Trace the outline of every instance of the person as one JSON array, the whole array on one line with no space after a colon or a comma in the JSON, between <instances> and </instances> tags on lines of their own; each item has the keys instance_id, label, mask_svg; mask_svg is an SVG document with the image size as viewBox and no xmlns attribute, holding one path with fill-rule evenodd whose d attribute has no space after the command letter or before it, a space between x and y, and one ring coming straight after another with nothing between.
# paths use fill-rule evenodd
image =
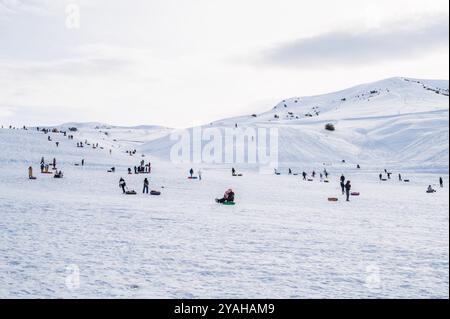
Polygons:
<instances>
[{"instance_id":1,"label":"person","mask_svg":"<svg viewBox=\"0 0 450 319\"><path fill-rule=\"evenodd\" d=\"M399 181L400 181L404 180L402 178L402 176L403 175L399 174Z\"/></svg>"},{"instance_id":2,"label":"person","mask_svg":"<svg viewBox=\"0 0 450 319\"><path fill-rule=\"evenodd\" d=\"M341 181L340 184L342 192L342 195L346 194L345 193L345 182L343 181Z\"/></svg>"},{"instance_id":3,"label":"person","mask_svg":"<svg viewBox=\"0 0 450 319\"><path fill-rule=\"evenodd\" d=\"M382 180L383 180L383 176L381 172L379 175L379 179Z\"/></svg>"},{"instance_id":4,"label":"person","mask_svg":"<svg viewBox=\"0 0 450 319\"><path fill-rule=\"evenodd\" d=\"M323 181L323 175L324 174L320 173L320 181Z\"/></svg>"},{"instance_id":5,"label":"person","mask_svg":"<svg viewBox=\"0 0 450 319\"><path fill-rule=\"evenodd\" d=\"M134 171L136 175L138 172L137 166L134 166Z\"/></svg>"},{"instance_id":6,"label":"person","mask_svg":"<svg viewBox=\"0 0 450 319\"><path fill-rule=\"evenodd\" d=\"M289 168L289 175L292 175L292 170L293 169Z\"/></svg>"},{"instance_id":7,"label":"person","mask_svg":"<svg viewBox=\"0 0 450 319\"><path fill-rule=\"evenodd\" d=\"M230 189L226 191L222 199L218 199L217 202L220 203L230 202L234 202L235 196L235 194L232 189Z\"/></svg>"},{"instance_id":8,"label":"person","mask_svg":"<svg viewBox=\"0 0 450 319\"><path fill-rule=\"evenodd\" d=\"M33 170L31 166L28 168L29 179L33 179Z\"/></svg>"},{"instance_id":9,"label":"person","mask_svg":"<svg viewBox=\"0 0 450 319\"><path fill-rule=\"evenodd\" d=\"M431 185L429 185L427 191L427 193L434 193L437 191L433 189Z\"/></svg>"},{"instance_id":10,"label":"person","mask_svg":"<svg viewBox=\"0 0 450 319\"><path fill-rule=\"evenodd\" d=\"M325 173L325 178L328 179L329 173L327 171L326 169L324 173Z\"/></svg>"},{"instance_id":11,"label":"person","mask_svg":"<svg viewBox=\"0 0 450 319\"><path fill-rule=\"evenodd\" d=\"M128 174L131 175L132 173L132 172L131 168L128 168Z\"/></svg>"},{"instance_id":12,"label":"person","mask_svg":"<svg viewBox=\"0 0 450 319\"><path fill-rule=\"evenodd\" d=\"M59 147L59 142L54 143L56 144L56 147Z\"/></svg>"},{"instance_id":13,"label":"person","mask_svg":"<svg viewBox=\"0 0 450 319\"><path fill-rule=\"evenodd\" d=\"M63 174L62 171L59 171L58 173L58 170L54 176L54 178L63 178Z\"/></svg>"},{"instance_id":14,"label":"person","mask_svg":"<svg viewBox=\"0 0 450 319\"><path fill-rule=\"evenodd\" d=\"M346 179L344 175L342 174L340 178L341 183L345 183Z\"/></svg>"},{"instance_id":15,"label":"person","mask_svg":"<svg viewBox=\"0 0 450 319\"><path fill-rule=\"evenodd\" d=\"M41 173L44 173L45 164L41 162L40 169L41 169Z\"/></svg>"},{"instance_id":16,"label":"person","mask_svg":"<svg viewBox=\"0 0 450 319\"><path fill-rule=\"evenodd\" d=\"M194 171L192 167L189 172L190 173L190 177L193 178Z\"/></svg>"},{"instance_id":17,"label":"person","mask_svg":"<svg viewBox=\"0 0 450 319\"><path fill-rule=\"evenodd\" d=\"M148 194L149 192L149 182L147 178L145 178L144 181L143 193L144 193Z\"/></svg>"},{"instance_id":18,"label":"person","mask_svg":"<svg viewBox=\"0 0 450 319\"><path fill-rule=\"evenodd\" d=\"M53 158L53 164L52 162L53 169L56 169L56 158Z\"/></svg>"},{"instance_id":19,"label":"person","mask_svg":"<svg viewBox=\"0 0 450 319\"><path fill-rule=\"evenodd\" d=\"M232 169L232 176L235 176L236 175L236 171L234 167Z\"/></svg>"},{"instance_id":20,"label":"person","mask_svg":"<svg viewBox=\"0 0 450 319\"><path fill-rule=\"evenodd\" d=\"M199 169L198 174L199 180L202 180L202 171L200 170Z\"/></svg>"},{"instance_id":21,"label":"person","mask_svg":"<svg viewBox=\"0 0 450 319\"><path fill-rule=\"evenodd\" d=\"M119 187L122 189L124 194L126 193L126 183L124 179L122 178L120 178L119 183Z\"/></svg>"},{"instance_id":22,"label":"person","mask_svg":"<svg viewBox=\"0 0 450 319\"><path fill-rule=\"evenodd\" d=\"M304 180L308 179L307 178L307 173L305 172L302 173L303 179Z\"/></svg>"},{"instance_id":23,"label":"person","mask_svg":"<svg viewBox=\"0 0 450 319\"><path fill-rule=\"evenodd\" d=\"M392 179L391 178L392 173L388 172L390 173L387 173L388 179Z\"/></svg>"},{"instance_id":24,"label":"person","mask_svg":"<svg viewBox=\"0 0 450 319\"><path fill-rule=\"evenodd\" d=\"M81 162L82 166L84 166L85 162L85 160L83 158Z\"/></svg>"},{"instance_id":25,"label":"person","mask_svg":"<svg viewBox=\"0 0 450 319\"><path fill-rule=\"evenodd\" d=\"M312 177L315 178L316 174L316 172L314 170L312 173Z\"/></svg>"},{"instance_id":26,"label":"person","mask_svg":"<svg viewBox=\"0 0 450 319\"><path fill-rule=\"evenodd\" d=\"M349 202L350 200L350 193L352 186L351 187L351 183L352 182L348 181L347 182L345 185L346 197L346 201Z\"/></svg>"},{"instance_id":27,"label":"person","mask_svg":"<svg viewBox=\"0 0 450 319\"><path fill-rule=\"evenodd\" d=\"M441 176L439 179L439 183L441 188L444 188L444 184L443 179Z\"/></svg>"},{"instance_id":28,"label":"person","mask_svg":"<svg viewBox=\"0 0 450 319\"><path fill-rule=\"evenodd\" d=\"M361 169L361 167L358 163L357 168L357 169Z\"/></svg>"},{"instance_id":29,"label":"person","mask_svg":"<svg viewBox=\"0 0 450 319\"><path fill-rule=\"evenodd\" d=\"M41 163L40 161L41 164L45 164L45 161L43 156L41 159Z\"/></svg>"}]
</instances>

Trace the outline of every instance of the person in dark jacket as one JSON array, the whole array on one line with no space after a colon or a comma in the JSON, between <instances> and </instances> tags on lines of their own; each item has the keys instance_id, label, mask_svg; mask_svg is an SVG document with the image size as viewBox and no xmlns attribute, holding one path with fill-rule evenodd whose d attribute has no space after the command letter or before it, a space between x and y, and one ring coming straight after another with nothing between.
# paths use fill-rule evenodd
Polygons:
<instances>
[{"instance_id":1,"label":"person in dark jacket","mask_svg":"<svg viewBox=\"0 0 450 319\"><path fill-rule=\"evenodd\" d=\"M442 177L439 178L439 183L441 188L444 188L444 182Z\"/></svg>"},{"instance_id":2,"label":"person in dark jacket","mask_svg":"<svg viewBox=\"0 0 450 319\"><path fill-rule=\"evenodd\" d=\"M215 200L219 203L232 202L234 202L235 198L235 194L232 189L230 189L226 191L223 198L221 199L219 199Z\"/></svg>"},{"instance_id":3,"label":"person in dark jacket","mask_svg":"<svg viewBox=\"0 0 450 319\"><path fill-rule=\"evenodd\" d=\"M305 172L302 173L303 179L304 180L306 181L307 179L307 173Z\"/></svg>"},{"instance_id":4,"label":"person in dark jacket","mask_svg":"<svg viewBox=\"0 0 450 319\"><path fill-rule=\"evenodd\" d=\"M126 193L126 183L124 179L122 178L120 178L119 183L119 187L122 189L124 194Z\"/></svg>"},{"instance_id":5,"label":"person in dark jacket","mask_svg":"<svg viewBox=\"0 0 450 319\"><path fill-rule=\"evenodd\" d=\"M236 176L236 171L234 167L232 169L232 176Z\"/></svg>"},{"instance_id":6,"label":"person in dark jacket","mask_svg":"<svg viewBox=\"0 0 450 319\"><path fill-rule=\"evenodd\" d=\"M383 180L383 176L380 172L379 177L380 181Z\"/></svg>"},{"instance_id":7,"label":"person in dark jacket","mask_svg":"<svg viewBox=\"0 0 450 319\"><path fill-rule=\"evenodd\" d=\"M144 181L143 193L144 193L148 194L149 192L149 182L147 178L145 178Z\"/></svg>"},{"instance_id":8,"label":"person in dark jacket","mask_svg":"<svg viewBox=\"0 0 450 319\"><path fill-rule=\"evenodd\" d=\"M351 182L349 181L348 180L346 184L345 184L346 200L348 203L350 200L350 193L352 186L351 187Z\"/></svg>"},{"instance_id":9,"label":"person in dark jacket","mask_svg":"<svg viewBox=\"0 0 450 319\"><path fill-rule=\"evenodd\" d=\"M194 171L192 167L189 172L190 173L190 177L193 178Z\"/></svg>"}]
</instances>

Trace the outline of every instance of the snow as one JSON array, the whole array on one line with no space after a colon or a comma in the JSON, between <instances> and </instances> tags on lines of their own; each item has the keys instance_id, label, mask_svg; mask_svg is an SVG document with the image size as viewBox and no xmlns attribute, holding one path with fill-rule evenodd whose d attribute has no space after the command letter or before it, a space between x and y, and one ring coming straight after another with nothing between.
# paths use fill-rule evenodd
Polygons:
<instances>
[{"instance_id":1,"label":"snow","mask_svg":"<svg viewBox=\"0 0 450 319\"><path fill-rule=\"evenodd\" d=\"M388 108L390 97L378 97L387 104L356 102L347 109L323 111L318 117L269 122L261 117L242 120L241 125L256 125L280 128L281 176L259 174L258 170L242 167L243 177L231 177L230 167L223 165L195 166L194 170L202 169L202 182L186 179L190 167L173 165L164 152L174 143L167 138L172 129L157 127L122 128L105 125L73 123L79 128L71 141L61 134L51 133L52 142L47 141L47 135L31 128L27 130L0 129L0 178L2 189L0 193L0 298L449 298L449 260L448 97L423 89L421 85L401 79L391 79L374 86L388 86L393 93L399 85L399 94ZM294 163L294 173L326 168L331 174L330 183L304 182L300 176L287 176L287 165ZM39 162L43 155L48 163L55 157L65 176L59 180L39 173ZM347 203L340 193L339 178L342 173L353 182L353 190L362 193ZM213 201L231 187L236 191L237 205L232 207L219 206ZM138 164L142 159L152 162L152 175L128 175L125 170ZM150 177L151 189L163 191L161 197L140 194L144 177ZM124 176L129 188L139 192L135 197L122 195L117 182ZM76 148L76 142L87 140L98 144L104 149ZM380 182L377 175L386 167L394 173L392 180ZM323 126L334 117L338 130L334 133L323 132ZM431 86L448 88L448 81L420 81ZM213 124L221 128L235 124L236 118ZM27 179L27 169L31 164L37 177L34 181ZM424 193L430 183L438 190L434 195ZM360 87L334 96L350 96L349 92L362 92ZM408 183L398 181L398 172L412 181ZM413 102L402 105L397 104L406 96ZM437 185L439 176L444 176L444 189ZM138 148L137 155L129 156L126 151ZM339 197L338 203L328 202L328 197ZM85 158L86 166L74 166ZM106 173L114 165L116 173ZM370 89L374 85L364 85L362 90ZM362 164L362 169L356 169L356 163Z\"/></svg>"},{"instance_id":2,"label":"snow","mask_svg":"<svg viewBox=\"0 0 450 319\"><path fill-rule=\"evenodd\" d=\"M359 163L367 167L380 167L387 166L399 169L424 170L444 173L448 173L449 115L448 81L394 78L363 85L339 92L319 96L287 99L280 103L273 109L256 117L250 115L242 117L222 120L203 127L222 129L232 127L236 124L243 129L255 127L278 128L280 142L279 159L280 165L286 167L311 163L313 167L325 163L345 160ZM149 152L163 159L169 159L170 150L175 143L167 135L158 139L150 141L139 148L144 152ZM331 133L325 130L326 123L333 123L336 127L336 131ZM311 117L304 117L314 109L320 113ZM281 119L274 119L277 114Z\"/></svg>"}]
</instances>

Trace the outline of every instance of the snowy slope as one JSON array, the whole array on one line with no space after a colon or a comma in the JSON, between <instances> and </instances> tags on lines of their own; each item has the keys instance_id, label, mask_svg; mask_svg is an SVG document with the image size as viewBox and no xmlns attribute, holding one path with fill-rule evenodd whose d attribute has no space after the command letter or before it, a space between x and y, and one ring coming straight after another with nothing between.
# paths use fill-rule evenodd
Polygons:
<instances>
[{"instance_id":1,"label":"snowy slope","mask_svg":"<svg viewBox=\"0 0 450 319\"><path fill-rule=\"evenodd\" d=\"M241 178L231 177L228 169L217 168L203 169L203 181L186 180L187 171L148 156L143 159L152 161L153 173L150 177L151 188L163 191L161 198L140 194L134 197L121 195L117 179L124 176L130 189L135 189L140 193L144 176L127 174L125 170L142 160L141 153L131 157L125 153L127 143L108 141L116 146L111 154L105 149L77 148L75 143L86 138L84 132L74 133L76 139L71 141L59 134L50 134L53 140L49 142L45 134L34 131L0 129L0 180L2 188L0 195L0 298L312 298L448 298L449 223L448 216L448 175L444 176L446 188L430 195L425 193L426 186L437 183L439 175L397 171L412 180L409 184L393 180L383 183L378 181L377 173L344 165L329 167L331 183L304 182L297 176L262 175L250 170ZM37 173L42 155L49 162L56 156L58 168L64 171L65 177L60 180ZM346 203L340 193L338 178L344 172L362 196ZM214 199L230 187L236 191L237 206L223 207L214 203ZM28 181L27 168L32 165L38 180ZM339 197L339 203L328 203L329 196ZM112 165L118 169L115 175L106 172ZM84 167L74 166L83 159L87 162ZM128 140L126 131L121 138Z\"/></svg>"},{"instance_id":2,"label":"snowy slope","mask_svg":"<svg viewBox=\"0 0 450 319\"><path fill-rule=\"evenodd\" d=\"M233 127L237 124L239 128L258 127L277 128L279 132L280 153L279 158L281 167L315 166L319 163L334 163L343 159L354 164L358 163L367 166L376 167L385 165L405 168L442 171L447 171L449 157L448 146L449 96L448 81L420 80L404 78L393 78L378 82L362 85L339 92L318 96L288 99L281 102L271 110L262 114L256 114L214 122L204 127L221 129ZM175 142L170 140L169 135L152 141L139 148L143 151L165 159L169 158L170 150ZM326 123L333 123L336 128L336 132L329 132L324 129Z\"/></svg>"}]
</instances>

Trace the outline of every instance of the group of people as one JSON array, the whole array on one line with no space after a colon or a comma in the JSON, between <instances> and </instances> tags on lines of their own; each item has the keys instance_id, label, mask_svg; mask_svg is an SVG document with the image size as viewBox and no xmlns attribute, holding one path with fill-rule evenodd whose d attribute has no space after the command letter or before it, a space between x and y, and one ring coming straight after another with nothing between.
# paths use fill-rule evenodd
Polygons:
<instances>
[{"instance_id":1,"label":"group of people","mask_svg":"<svg viewBox=\"0 0 450 319\"><path fill-rule=\"evenodd\" d=\"M134 166L134 173L137 174L151 174L151 163L145 164L145 162L146 161L142 160L139 166Z\"/></svg>"},{"instance_id":2,"label":"group of people","mask_svg":"<svg viewBox=\"0 0 450 319\"><path fill-rule=\"evenodd\" d=\"M190 179L194 179L194 170L192 167L189 171L189 173ZM198 174L197 178L200 180L202 180L202 171L200 170L198 170L197 174Z\"/></svg>"}]
</instances>

